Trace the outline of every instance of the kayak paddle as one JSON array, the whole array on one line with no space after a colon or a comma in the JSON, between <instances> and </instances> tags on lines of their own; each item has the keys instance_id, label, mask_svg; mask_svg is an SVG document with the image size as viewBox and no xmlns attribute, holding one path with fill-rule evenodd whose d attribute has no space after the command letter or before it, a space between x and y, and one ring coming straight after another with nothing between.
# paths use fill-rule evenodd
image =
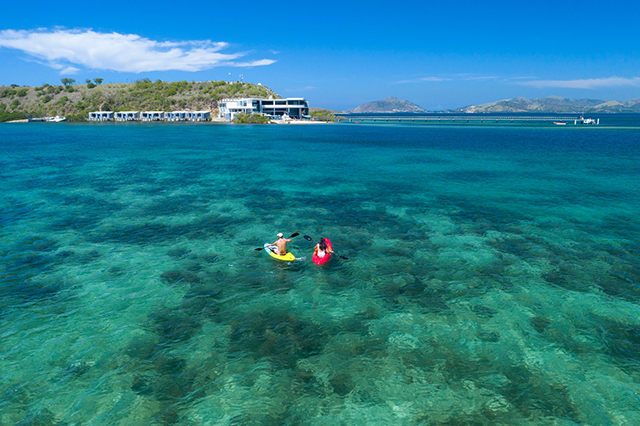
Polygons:
<instances>
[{"instance_id":1,"label":"kayak paddle","mask_svg":"<svg viewBox=\"0 0 640 426\"><path fill-rule=\"evenodd\" d=\"M315 244L315 242L310 236L306 235L304 235L304 238L309 241ZM348 258L344 256L339 255L339 254L334 251L333 250L333 254L337 255L339 258L343 259L348 260Z\"/></svg>"}]
</instances>

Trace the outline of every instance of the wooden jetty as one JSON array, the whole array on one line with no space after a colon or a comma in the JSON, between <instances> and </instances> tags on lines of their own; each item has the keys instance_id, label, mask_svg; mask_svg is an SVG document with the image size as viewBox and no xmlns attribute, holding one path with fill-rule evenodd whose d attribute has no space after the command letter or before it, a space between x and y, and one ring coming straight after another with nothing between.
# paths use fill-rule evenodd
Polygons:
<instances>
[{"instance_id":1,"label":"wooden jetty","mask_svg":"<svg viewBox=\"0 0 640 426\"><path fill-rule=\"evenodd\" d=\"M590 118L586 119L581 116L566 116L562 115L534 116L516 115L518 116L496 115L453 115L446 114L442 115L415 116L383 115L370 116L362 115L351 115L339 117L338 119L345 122L370 123L511 123L518 122L522 123L537 122L559 124L559 123L588 124L599 124L599 119L595 120Z\"/></svg>"}]
</instances>

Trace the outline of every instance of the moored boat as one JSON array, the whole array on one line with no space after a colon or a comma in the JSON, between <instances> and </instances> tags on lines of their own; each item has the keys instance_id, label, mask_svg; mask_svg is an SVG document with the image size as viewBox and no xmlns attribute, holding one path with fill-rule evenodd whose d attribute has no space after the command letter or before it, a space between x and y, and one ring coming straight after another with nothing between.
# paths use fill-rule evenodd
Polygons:
<instances>
[{"instance_id":1,"label":"moored boat","mask_svg":"<svg viewBox=\"0 0 640 426\"><path fill-rule=\"evenodd\" d=\"M582 116L580 116L580 124L599 124L599 118L596 122L596 120L592 118L585 118Z\"/></svg>"}]
</instances>

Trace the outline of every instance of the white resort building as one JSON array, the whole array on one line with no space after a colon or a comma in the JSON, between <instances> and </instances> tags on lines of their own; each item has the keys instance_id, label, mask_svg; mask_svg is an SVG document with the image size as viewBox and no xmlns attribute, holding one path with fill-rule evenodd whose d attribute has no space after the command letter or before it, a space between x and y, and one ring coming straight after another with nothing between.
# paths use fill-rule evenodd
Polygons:
<instances>
[{"instance_id":1,"label":"white resort building","mask_svg":"<svg viewBox=\"0 0 640 426\"><path fill-rule=\"evenodd\" d=\"M139 120L141 114L137 111L126 111L124 112L116 112L115 115L115 121L135 121Z\"/></svg>"},{"instance_id":2,"label":"white resort building","mask_svg":"<svg viewBox=\"0 0 640 426\"><path fill-rule=\"evenodd\" d=\"M224 99L219 102L219 118L230 120L234 118L237 113L244 113L248 114L255 113L276 118L290 118L301 119L309 113L309 108L308 101L304 98L269 99L257 98L243 98L239 99Z\"/></svg>"},{"instance_id":3,"label":"white resort building","mask_svg":"<svg viewBox=\"0 0 640 426\"><path fill-rule=\"evenodd\" d=\"M190 114L190 112L186 111L173 111L171 112L165 112L165 121L186 121L188 118L188 114Z\"/></svg>"},{"instance_id":4,"label":"white resort building","mask_svg":"<svg viewBox=\"0 0 640 426\"><path fill-rule=\"evenodd\" d=\"M192 112L188 112L189 116L188 120L193 121L206 121L210 118L211 112L209 111L194 111Z\"/></svg>"},{"instance_id":5,"label":"white resort building","mask_svg":"<svg viewBox=\"0 0 640 426\"><path fill-rule=\"evenodd\" d=\"M88 120L91 121L109 121L113 120L114 116L114 112L112 111L101 111L99 112L91 112L90 111Z\"/></svg>"},{"instance_id":6,"label":"white resort building","mask_svg":"<svg viewBox=\"0 0 640 426\"><path fill-rule=\"evenodd\" d=\"M211 111L174 111L170 112L156 111L127 111L121 112L103 111L89 112L88 121L169 121L208 121L211 116Z\"/></svg>"},{"instance_id":7,"label":"white resort building","mask_svg":"<svg viewBox=\"0 0 640 426\"><path fill-rule=\"evenodd\" d=\"M164 121L208 121L211 115L211 111L174 111L170 112L164 112Z\"/></svg>"},{"instance_id":8,"label":"white resort building","mask_svg":"<svg viewBox=\"0 0 640 426\"><path fill-rule=\"evenodd\" d=\"M143 111L141 114L141 120L144 121L160 121L164 120L165 113L162 111Z\"/></svg>"}]
</instances>

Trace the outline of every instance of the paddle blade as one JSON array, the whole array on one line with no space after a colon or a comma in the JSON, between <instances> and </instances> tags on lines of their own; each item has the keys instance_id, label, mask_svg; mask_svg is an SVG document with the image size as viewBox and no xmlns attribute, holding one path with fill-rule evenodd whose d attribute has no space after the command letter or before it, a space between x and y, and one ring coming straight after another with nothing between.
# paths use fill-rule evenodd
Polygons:
<instances>
[{"instance_id":1,"label":"paddle blade","mask_svg":"<svg viewBox=\"0 0 640 426\"><path fill-rule=\"evenodd\" d=\"M309 241L313 241L311 237L307 235L304 235L304 238Z\"/></svg>"},{"instance_id":2,"label":"paddle blade","mask_svg":"<svg viewBox=\"0 0 640 426\"><path fill-rule=\"evenodd\" d=\"M288 238L293 238L301 234L297 233L295 233L293 234Z\"/></svg>"},{"instance_id":3,"label":"paddle blade","mask_svg":"<svg viewBox=\"0 0 640 426\"><path fill-rule=\"evenodd\" d=\"M256 248L255 251L259 251L263 250L263 248Z\"/></svg>"}]
</instances>

